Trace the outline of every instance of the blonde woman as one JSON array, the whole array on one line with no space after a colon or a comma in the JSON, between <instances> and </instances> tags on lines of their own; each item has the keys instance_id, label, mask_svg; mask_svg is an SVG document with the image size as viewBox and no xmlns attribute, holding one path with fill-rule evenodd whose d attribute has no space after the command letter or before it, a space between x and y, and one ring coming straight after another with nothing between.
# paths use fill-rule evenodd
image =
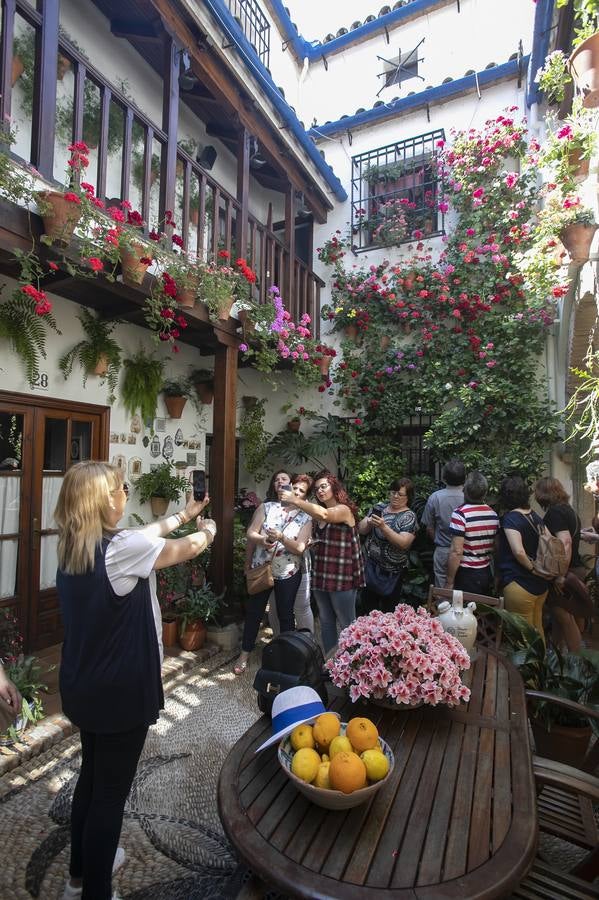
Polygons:
<instances>
[{"instance_id":1,"label":"blonde woman","mask_svg":"<svg viewBox=\"0 0 599 900\"><path fill-rule=\"evenodd\" d=\"M155 587L155 571L195 557L210 546L216 532L215 522L200 517L209 500L189 502L183 511L141 528L118 530L117 526L125 511L128 490L118 469L103 462L83 461L71 467L65 475L54 516L58 532L58 562L57 585L64 628L64 639L60 671L60 689L64 713L81 729L82 765L72 802L70 879L62 895L67 900L85 895L85 900L111 900L112 869L123 861L125 852L117 848L124 808L150 724L155 722L164 703L160 675L162 653L159 610ZM197 532L183 538L165 540L168 533L197 517Z\"/></svg>"}]
</instances>

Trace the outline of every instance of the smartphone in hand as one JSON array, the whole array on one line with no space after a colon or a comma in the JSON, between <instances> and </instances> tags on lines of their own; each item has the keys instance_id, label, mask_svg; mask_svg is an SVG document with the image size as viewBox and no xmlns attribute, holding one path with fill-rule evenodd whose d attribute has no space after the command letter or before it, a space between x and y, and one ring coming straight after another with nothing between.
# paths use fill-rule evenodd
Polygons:
<instances>
[{"instance_id":1,"label":"smartphone in hand","mask_svg":"<svg viewBox=\"0 0 599 900\"><path fill-rule=\"evenodd\" d=\"M292 491L292 486L290 485L282 485L280 489L280 492L291 493ZM282 505L288 505L286 500L282 497L280 501Z\"/></svg>"},{"instance_id":2,"label":"smartphone in hand","mask_svg":"<svg viewBox=\"0 0 599 900\"><path fill-rule=\"evenodd\" d=\"M194 470L192 474L193 494L193 499L196 501L202 501L205 499L206 491L206 479L204 470Z\"/></svg>"}]
</instances>

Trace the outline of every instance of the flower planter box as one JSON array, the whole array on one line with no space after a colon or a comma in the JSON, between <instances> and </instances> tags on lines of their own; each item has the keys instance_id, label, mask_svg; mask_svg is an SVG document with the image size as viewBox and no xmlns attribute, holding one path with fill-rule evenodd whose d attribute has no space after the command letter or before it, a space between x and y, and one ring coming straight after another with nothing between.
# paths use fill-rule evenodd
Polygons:
<instances>
[{"instance_id":1,"label":"flower planter box","mask_svg":"<svg viewBox=\"0 0 599 900\"><path fill-rule=\"evenodd\" d=\"M198 396L201 402L206 405L209 405L213 403L214 389L213 384L206 382L197 382L194 386Z\"/></svg>"}]
</instances>

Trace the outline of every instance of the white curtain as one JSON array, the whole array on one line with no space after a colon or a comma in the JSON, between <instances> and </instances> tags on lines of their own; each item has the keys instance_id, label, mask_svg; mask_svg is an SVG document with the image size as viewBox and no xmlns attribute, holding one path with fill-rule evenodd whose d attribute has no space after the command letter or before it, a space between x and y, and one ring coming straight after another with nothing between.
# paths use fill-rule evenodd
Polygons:
<instances>
[{"instance_id":1,"label":"white curtain","mask_svg":"<svg viewBox=\"0 0 599 900\"><path fill-rule=\"evenodd\" d=\"M20 496L21 476L10 476L0 477L0 535L19 533ZM0 541L0 598L10 597L15 594L18 550L18 539L4 541Z\"/></svg>"},{"instance_id":2,"label":"white curtain","mask_svg":"<svg viewBox=\"0 0 599 900\"><path fill-rule=\"evenodd\" d=\"M57 535L52 535L42 536L40 552L40 590L55 587L57 564ZM55 527L53 519L54 511L62 483L63 476L44 476L42 484L42 507L41 526L43 530Z\"/></svg>"}]
</instances>

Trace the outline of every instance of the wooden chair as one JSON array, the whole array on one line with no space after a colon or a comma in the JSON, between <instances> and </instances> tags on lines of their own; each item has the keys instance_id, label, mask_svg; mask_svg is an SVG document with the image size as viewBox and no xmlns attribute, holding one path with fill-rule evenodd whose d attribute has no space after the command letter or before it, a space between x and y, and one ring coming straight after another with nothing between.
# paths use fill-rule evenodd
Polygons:
<instances>
[{"instance_id":1,"label":"wooden chair","mask_svg":"<svg viewBox=\"0 0 599 900\"><path fill-rule=\"evenodd\" d=\"M513 900L587 900L587 898L599 898L599 886L590 883L599 873L599 847L596 841L587 857L569 872L565 872L537 857L529 874L510 895ZM540 798L545 794L547 799L550 791L558 798L568 796L574 801L585 800L592 813L592 802L599 803L599 779L578 769L550 760L535 756L534 761L535 778L539 789L539 829L554 835L557 833L554 821L559 816L558 807L552 812L549 829ZM565 840L573 840L568 835Z\"/></svg>"},{"instance_id":2,"label":"wooden chair","mask_svg":"<svg viewBox=\"0 0 599 900\"><path fill-rule=\"evenodd\" d=\"M477 643L487 648L498 650L501 643L502 628L499 618L491 614L485 614L477 613ZM452 600L453 590L436 587L432 584L429 588L427 603L427 610L431 613L436 614L438 603L444 600ZM474 602L478 605L485 604L489 606L503 609L504 605L503 597L495 597L473 593L463 592L463 602L465 606L470 602Z\"/></svg>"}]
</instances>

